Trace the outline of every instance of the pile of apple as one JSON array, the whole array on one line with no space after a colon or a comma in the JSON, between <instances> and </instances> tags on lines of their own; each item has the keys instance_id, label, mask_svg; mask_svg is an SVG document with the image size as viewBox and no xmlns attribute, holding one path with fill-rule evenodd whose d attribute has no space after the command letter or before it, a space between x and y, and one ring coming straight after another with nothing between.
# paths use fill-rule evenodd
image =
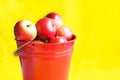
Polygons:
<instances>
[{"instance_id":1,"label":"pile of apple","mask_svg":"<svg viewBox=\"0 0 120 80\"><path fill-rule=\"evenodd\" d=\"M61 43L66 42L72 40L73 36L73 34L69 27L63 25L62 19L60 15L56 13L52 12L48 14L44 17L37 21L37 23L35 24L28 20L21 20L16 23L14 27L14 29L15 39L19 41L28 41L39 40L43 43Z\"/></svg>"}]
</instances>

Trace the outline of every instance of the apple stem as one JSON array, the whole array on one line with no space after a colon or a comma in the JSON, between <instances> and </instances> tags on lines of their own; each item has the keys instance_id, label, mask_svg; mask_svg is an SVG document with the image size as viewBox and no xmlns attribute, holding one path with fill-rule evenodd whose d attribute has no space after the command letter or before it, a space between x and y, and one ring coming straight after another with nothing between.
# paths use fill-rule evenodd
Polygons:
<instances>
[{"instance_id":1,"label":"apple stem","mask_svg":"<svg viewBox=\"0 0 120 80\"><path fill-rule=\"evenodd\" d=\"M26 25L27 27L31 27L31 25Z\"/></svg>"},{"instance_id":2,"label":"apple stem","mask_svg":"<svg viewBox=\"0 0 120 80\"><path fill-rule=\"evenodd\" d=\"M23 47L30 43L32 41L29 41L19 47L13 52L15 56L18 56L19 55L18 51Z\"/></svg>"}]
</instances>

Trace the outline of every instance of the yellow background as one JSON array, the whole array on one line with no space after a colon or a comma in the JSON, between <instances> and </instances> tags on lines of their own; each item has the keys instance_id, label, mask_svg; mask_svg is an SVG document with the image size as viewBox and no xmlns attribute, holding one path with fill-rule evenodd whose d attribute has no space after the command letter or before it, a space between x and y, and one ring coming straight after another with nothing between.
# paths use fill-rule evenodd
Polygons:
<instances>
[{"instance_id":1,"label":"yellow background","mask_svg":"<svg viewBox=\"0 0 120 80\"><path fill-rule=\"evenodd\" d=\"M18 57L13 56L13 52L16 48L16 44L14 39L14 35L13 31L14 25L17 21L23 19L27 19L32 21L36 24L36 21L44 16L51 11L59 13L62 16L64 24L68 25L72 30L74 34L76 34L77 38L75 44L72 60L71 70L69 79L72 80L120 80L120 1L118 0L0 0L0 80L22 80L22 76L21 69Z\"/></svg>"}]
</instances>

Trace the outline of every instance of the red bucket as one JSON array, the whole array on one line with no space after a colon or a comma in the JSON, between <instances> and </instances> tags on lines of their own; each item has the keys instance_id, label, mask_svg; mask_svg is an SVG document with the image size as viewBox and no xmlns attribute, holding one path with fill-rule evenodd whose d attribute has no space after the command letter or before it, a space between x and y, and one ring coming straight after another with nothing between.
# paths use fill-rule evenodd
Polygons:
<instances>
[{"instance_id":1,"label":"red bucket","mask_svg":"<svg viewBox=\"0 0 120 80\"><path fill-rule=\"evenodd\" d=\"M26 45L21 48L18 52L19 57L20 59L23 75L24 80L68 80L69 71L71 58L74 44L75 39L75 35L73 39L74 40L69 41L65 43L47 43L49 44L45 43L45 44L39 42L41 41L34 41L30 42ZM24 44L25 44L25 42L19 41L17 41L17 43L18 47L19 47Z\"/></svg>"}]
</instances>

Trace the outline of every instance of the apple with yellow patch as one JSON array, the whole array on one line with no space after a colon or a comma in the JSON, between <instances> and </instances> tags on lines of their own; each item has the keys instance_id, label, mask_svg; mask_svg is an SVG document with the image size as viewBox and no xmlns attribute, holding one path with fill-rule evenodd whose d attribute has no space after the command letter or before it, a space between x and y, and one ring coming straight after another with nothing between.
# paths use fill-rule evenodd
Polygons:
<instances>
[{"instance_id":1,"label":"apple with yellow patch","mask_svg":"<svg viewBox=\"0 0 120 80\"><path fill-rule=\"evenodd\" d=\"M17 40L28 41L32 41L34 38L35 40L35 38L37 35L37 30L35 26L35 24L28 20L21 20L19 21L15 24L14 29L15 39Z\"/></svg>"}]
</instances>

